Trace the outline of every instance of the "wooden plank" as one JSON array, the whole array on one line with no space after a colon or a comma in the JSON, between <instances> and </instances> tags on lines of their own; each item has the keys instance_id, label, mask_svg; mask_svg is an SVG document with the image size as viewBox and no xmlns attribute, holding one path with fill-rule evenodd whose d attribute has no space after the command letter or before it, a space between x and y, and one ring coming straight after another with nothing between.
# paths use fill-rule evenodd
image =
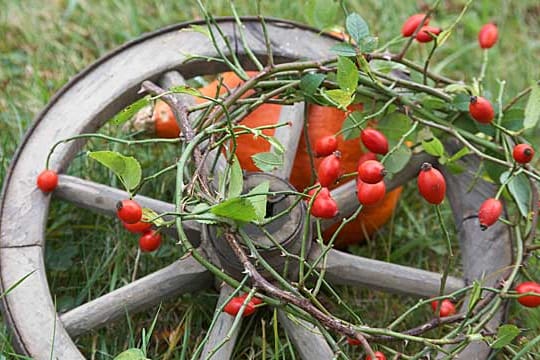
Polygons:
<instances>
[{"instance_id":1,"label":"wooden plank","mask_svg":"<svg viewBox=\"0 0 540 360\"><path fill-rule=\"evenodd\" d=\"M116 203L121 200L128 198L127 192L98 183L67 175L59 175L59 182L58 186L54 192L54 196L83 208L112 216L116 216ZM159 213L174 212L175 208L174 204L140 195L136 195L134 199L139 202L141 206L149 208ZM200 240L200 224L194 221L183 221L184 229L191 240L197 244ZM173 236L177 236L175 228L171 228L167 233Z\"/></svg>"},{"instance_id":2,"label":"wooden plank","mask_svg":"<svg viewBox=\"0 0 540 360\"><path fill-rule=\"evenodd\" d=\"M295 318L293 321L286 312L280 309L278 312L278 317L280 325L284 328L300 356L304 360L324 360L333 359L335 355L324 337L321 333L319 329L312 324L304 320Z\"/></svg>"},{"instance_id":3,"label":"wooden plank","mask_svg":"<svg viewBox=\"0 0 540 360\"><path fill-rule=\"evenodd\" d=\"M29 246L27 247L3 248L0 252L0 270L2 289L6 290L24 277L30 275L3 299L3 313L13 332L16 345L20 350L32 355L34 360L68 359L79 360L84 358L72 341L62 325L57 315L51 297L44 268L42 248L38 246Z\"/></svg>"},{"instance_id":4,"label":"wooden plank","mask_svg":"<svg viewBox=\"0 0 540 360\"><path fill-rule=\"evenodd\" d=\"M338 284L361 286L373 289L422 297L431 297L438 294L440 286L441 274L386 262L356 256L332 249L328 252L326 264L322 262L318 265L318 268L326 267L326 277L331 283ZM460 289L464 286L464 281L458 278L453 277L449 277L446 286L446 293L450 293ZM313 262L319 255L321 250L318 246L313 246L309 258Z\"/></svg>"},{"instance_id":5,"label":"wooden plank","mask_svg":"<svg viewBox=\"0 0 540 360\"><path fill-rule=\"evenodd\" d=\"M137 280L127 285L69 311L61 315L60 318L65 328L70 335L75 337L105 325L120 318L142 311L162 301L187 293L194 292L210 287L213 283L213 278L209 271L191 257L186 257L158 271Z\"/></svg>"},{"instance_id":6,"label":"wooden plank","mask_svg":"<svg viewBox=\"0 0 540 360\"><path fill-rule=\"evenodd\" d=\"M293 167L300 138L302 134L304 121L304 115L305 103L301 102L293 105L282 106L278 123L285 123L289 122L290 126L281 127L276 129L274 136L283 146L285 149L283 166L272 172L275 175L284 179L288 179L291 173ZM271 151L276 149L272 146Z\"/></svg>"},{"instance_id":7,"label":"wooden plank","mask_svg":"<svg viewBox=\"0 0 540 360\"><path fill-rule=\"evenodd\" d=\"M235 317L220 311L217 315L217 320L210 332L208 340L204 348L200 358L202 360L228 360L232 359L232 355L241 324L232 332L230 333ZM217 307L221 306L231 295L235 289L224 283L223 282L220 292Z\"/></svg>"}]
</instances>

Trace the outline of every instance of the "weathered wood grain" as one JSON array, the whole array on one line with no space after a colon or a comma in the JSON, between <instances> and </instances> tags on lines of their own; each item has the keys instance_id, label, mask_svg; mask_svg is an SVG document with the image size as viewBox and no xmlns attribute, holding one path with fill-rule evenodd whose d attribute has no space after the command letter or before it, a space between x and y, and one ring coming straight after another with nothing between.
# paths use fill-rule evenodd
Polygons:
<instances>
[{"instance_id":1,"label":"weathered wood grain","mask_svg":"<svg viewBox=\"0 0 540 360\"><path fill-rule=\"evenodd\" d=\"M188 257L177 261L166 267L96 299L84 304L61 315L60 318L67 332L72 336L78 336L94 329L98 328L118 319L146 309L160 302L185 293L195 292L212 286L213 278L209 271L192 258Z\"/></svg>"},{"instance_id":2,"label":"weathered wood grain","mask_svg":"<svg viewBox=\"0 0 540 360\"><path fill-rule=\"evenodd\" d=\"M360 257L333 249L328 252L326 263L322 262L318 265L318 268L326 267L326 277L332 284L337 284L361 286L373 289L396 293L411 295L419 297L431 297L437 295L440 287L441 274L377 260ZM446 288L446 293L450 293L460 289L464 286L464 281L455 277L448 277ZM320 253L319 247L313 246L309 258L312 261L318 257Z\"/></svg>"},{"instance_id":3,"label":"weathered wood grain","mask_svg":"<svg viewBox=\"0 0 540 360\"><path fill-rule=\"evenodd\" d=\"M292 320L286 312L282 310L278 310L278 319L281 325L285 330L290 339L294 345L302 360L325 360L334 358L334 353L328 344L326 340L319 330L312 324L300 319L296 319Z\"/></svg>"}]
</instances>

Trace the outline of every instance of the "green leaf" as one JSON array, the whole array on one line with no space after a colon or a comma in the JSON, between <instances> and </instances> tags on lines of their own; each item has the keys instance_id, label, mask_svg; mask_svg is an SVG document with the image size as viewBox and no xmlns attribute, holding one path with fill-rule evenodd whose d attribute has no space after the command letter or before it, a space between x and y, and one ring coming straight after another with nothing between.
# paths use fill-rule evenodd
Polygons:
<instances>
[{"instance_id":1,"label":"green leaf","mask_svg":"<svg viewBox=\"0 0 540 360\"><path fill-rule=\"evenodd\" d=\"M340 88L349 94L353 94L356 90L359 78L358 70L354 62L346 57L338 56L337 73L337 81Z\"/></svg>"},{"instance_id":2,"label":"green leaf","mask_svg":"<svg viewBox=\"0 0 540 360\"><path fill-rule=\"evenodd\" d=\"M221 203L214 206L210 209L211 213L216 215L243 222L248 222L258 219L257 214L252 204L248 199L244 198L240 198L236 197L231 199L226 200Z\"/></svg>"},{"instance_id":3,"label":"green leaf","mask_svg":"<svg viewBox=\"0 0 540 360\"><path fill-rule=\"evenodd\" d=\"M303 91L305 95L311 96L315 94L315 93L326 77L324 74L314 73L309 73L304 75L301 79L299 86L302 91Z\"/></svg>"},{"instance_id":4,"label":"green leaf","mask_svg":"<svg viewBox=\"0 0 540 360\"><path fill-rule=\"evenodd\" d=\"M143 212L141 221L148 222L153 219L155 221L151 222L157 226L163 225L165 222L163 218L161 217L158 218L159 214L157 213L153 210L149 208L143 208L142 211Z\"/></svg>"},{"instance_id":5,"label":"green leaf","mask_svg":"<svg viewBox=\"0 0 540 360\"><path fill-rule=\"evenodd\" d=\"M473 283L473 287L472 288L468 306L468 310L469 312L475 307L477 303L480 299L482 290L481 288L481 284L476 279Z\"/></svg>"},{"instance_id":6,"label":"green leaf","mask_svg":"<svg viewBox=\"0 0 540 360\"><path fill-rule=\"evenodd\" d=\"M211 207L207 204L203 203L199 203L190 211L193 213L200 213L200 215L194 215L198 217L194 220L200 223L207 224L217 224L219 220L217 216L209 211Z\"/></svg>"},{"instance_id":7,"label":"green leaf","mask_svg":"<svg viewBox=\"0 0 540 360\"><path fill-rule=\"evenodd\" d=\"M112 118L111 123L114 125L119 125L124 123L130 119L140 110L146 106L150 105L150 96L145 96L125 108Z\"/></svg>"},{"instance_id":8,"label":"green leaf","mask_svg":"<svg viewBox=\"0 0 540 360\"><path fill-rule=\"evenodd\" d=\"M424 96L422 100L421 101L422 106L427 109L432 110L436 110L445 109L449 106L447 106L447 102L439 98L438 98L431 96Z\"/></svg>"},{"instance_id":9,"label":"green leaf","mask_svg":"<svg viewBox=\"0 0 540 360\"><path fill-rule=\"evenodd\" d=\"M139 162L133 157L127 157L119 153L111 151L97 151L93 152L88 152L87 155L91 158L101 163L115 173L119 178L128 192L138 186L141 180L142 172Z\"/></svg>"},{"instance_id":10,"label":"green leaf","mask_svg":"<svg viewBox=\"0 0 540 360\"><path fill-rule=\"evenodd\" d=\"M356 13L352 13L347 16L346 21L346 27L347 31L353 40L358 44L365 38L370 34L368 25L360 15Z\"/></svg>"},{"instance_id":11,"label":"green leaf","mask_svg":"<svg viewBox=\"0 0 540 360\"><path fill-rule=\"evenodd\" d=\"M248 197L247 198L251 203L255 211L257 218L257 220L262 221L265 217L266 213L267 195L257 195ZM252 188L247 195L264 193L268 193L270 184L269 185L269 181L265 181Z\"/></svg>"},{"instance_id":12,"label":"green leaf","mask_svg":"<svg viewBox=\"0 0 540 360\"><path fill-rule=\"evenodd\" d=\"M529 129L535 127L540 119L540 83L536 83L532 86L532 90L529 97L525 110L524 128Z\"/></svg>"},{"instance_id":13,"label":"green leaf","mask_svg":"<svg viewBox=\"0 0 540 360\"><path fill-rule=\"evenodd\" d=\"M512 108L503 113L503 119L502 117L501 125L510 130L514 131L518 131L524 128L524 109L520 108Z\"/></svg>"},{"instance_id":14,"label":"green leaf","mask_svg":"<svg viewBox=\"0 0 540 360\"><path fill-rule=\"evenodd\" d=\"M357 55L357 50L353 45L346 43L339 43L334 45L329 49L334 53L339 56L354 57Z\"/></svg>"},{"instance_id":15,"label":"green leaf","mask_svg":"<svg viewBox=\"0 0 540 360\"><path fill-rule=\"evenodd\" d=\"M411 151L406 145L402 144L398 149L387 158L384 164L385 168L388 173L394 174L400 171L406 166L410 159L412 155Z\"/></svg>"},{"instance_id":16,"label":"green leaf","mask_svg":"<svg viewBox=\"0 0 540 360\"><path fill-rule=\"evenodd\" d=\"M243 186L243 174L242 169L236 156L234 156L232 162L230 166L229 184L227 198L231 198L239 196L242 192Z\"/></svg>"},{"instance_id":17,"label":"green leaf","mask_svg":"<svg viewBox=\"0 0 540 360\"><path fill-rule=\"evenodd\" d=\"M331 90L325 90L323 93L327 98L329 100L336 106L343 110L346 110L347 106L351 103L353 99L351 96L351 94L343 90L339 89L333 89Z\"/></svg>"},{"instance_id":18,"label":"green leaf","mask_svg":"<svg viewBox=\"0 0 540 360\"><path fill-rule=\"evenodd\" d=\"M448 162L454 162L460 159L464 156L469 154L470 152L469 148L465 147L462 148L448 159Z\"/></svg>"},{"instance_id":19,"label":"green leaf","mask_svg":"<svg viewBox=\"0 0 540 360\"><path fill-rule=\"evenodd\" d=\"M464 84L449 84L451 85L447 85L444 89L445 92L450 93L464 93L468 96L469 93L472 92L472 87L468 85Z\"/></svg>"},{"instance_id":20,"label":"green leaf","mask_svg":"<svg viewBox=\"0 0 540 360\"><path fill-rule=\"evenodd\" d=\"M531 194L530 185L526 175L522 174L513 177L508 184L508 189L515 201L522 216L527 217L528 216ZM507 179L509 175L508 170L501 175L500 180L503 184Z\"/></svg>"},{"instance_id":21,"label":"green leaf","mask_svg":"<svg viewBox=\"0 0 540 360\"><path fill-rule=\"evenodd\" d=\"M276 154L282 154L284 153L286 149L285 148L277 138L272 136L269 136L265 138L272 146L272 147Z\"/></svg>"},{"instance_id":22,"label":"green leaf","mask_svg":"<svg viewBox=\"0 0 540 360\"><path fill-rule=\"evenodd\" d=\"M279 154L272 152L262 152L264 153L259 153L252 155L252 159L254 163L261 171L266 172L270 172L283 166L283 154Z\"/></svg>"},{"instance_id":23,"label":"green leaf","mask_svg":"<svg viewBox=\"0 0 540 360\"><path fill-rule=\"evenodd\" d=\"M364 121L364 117L360 111L354 111L348 115L343 123L342 128L342 135L344 140L348 140L353 139L359 137L361 132Z\"/></svg>"},{"instance_id":24,"label":"green leaf","mask_svg":"<svg viewBox=\"0 0 540 360\"><path fill-rule=\"evenodd\" d=\"M497 340L490 345L494 349L500 349L511 343L520 333L519 328L514 325L506 324L499 327L497 334Z\"/></svg>"},{"instance_id":25,"label":"green leaf","mask_svg":"<svg viewBox=\"0 0 540 360\"><path fill-rule=\"evenodd\" d=\"M367 36L359 42L358 46L363 53L373 52L377 47L378 45L378 38L376 37L371 36Z\"/></svg>"},{"instance_id":26,"label":"green leaf","mask_svg":"<svg viewBox=\"0 0 540 360\"><path fill-rule=\"evenodd\" d=\"M398 63L385 60L370 60L370 65L372 69L385 74L389 74L392 70L396 69L397 70L407 70L407 67L405 65Z\"/></svg>"},{"instance_id":27,"label":"green leaf","mask_svg":"<svg viewBox=\"0 0 540 360\"><path fill-rule=\"evenodd\" d=\"M453 99L452 104L457 110L462 111L469 111L470 98L469 94L459 93L455 95Z\"/></svg>"},{"instance_id":28,"label":"green leaf","mask_svg":"<svg viewBox=\"0 0 540 360\"><path fill-rule=\"evenodd\" d=\"M425 151L429 154L438 157L440 157L444 155L444 147L442 143L437 137L434 137L427 141L422 141L422 145Z\"/></svg>"},{"instance_id":29,"label":"green leaf","mask_svg":"<svg viewBox=\"0 0 540 360\"><path fill-rule=\"evenodd\" d=\"M146 357L142 350L134 348L125 351L121 353L114 358L114 360L151 360L147 358Z\"/></svg>"},{"instance_id":30,"label":"green leaf","mask_svg":"<svg viewBox=\"0 0 540 360\"><path fill-rule=\"evenodd\" d=\"M405 133L409 130L411 126L411 122L410 118L403 114L398 112L392 112L383 117L377 124L377 130L378 130L385 134L385 135L389 141L390 145L395 145Z\"/></svg>"}]
</instances>

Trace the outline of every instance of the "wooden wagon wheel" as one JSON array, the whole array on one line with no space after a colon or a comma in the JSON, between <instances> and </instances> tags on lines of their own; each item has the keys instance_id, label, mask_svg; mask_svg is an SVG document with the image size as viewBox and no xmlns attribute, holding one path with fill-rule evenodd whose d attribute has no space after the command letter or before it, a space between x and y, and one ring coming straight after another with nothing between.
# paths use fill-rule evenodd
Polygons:
<instances>
[{"instance_id":1,"label":"wooden wagon wheel","mask_svg":"<svg viewBox=\"0 0 540 360\"><path fill-rule=\"evenodd\" d=\"M130 313L142 310L166 298L213 286L213 278L207 270L192 258L182 259L154 273L62 314L56 313L47 282L44 263L45 229L50 199L35 187L35 178L45 162L47 150L59 139L98 129L117 112L140 97L137 93L142 81L149 79L166 83L204 74L213 74L226 70L217 63L191 62L184 64L185 54L217 55L213 46L201 33L181 31L195 23L186 23L166 28L137 39L106 55L70 81L37 117L15 155L4 184L0 213L0 281L3 292L26 275L32 273L28 278L2 299L4 315L11 327L15 344L19 351L37 359L49 359L52 347L56 359L79 359L84 358L71 339L123 316L127 308ZM511 263L511 241L508 229L500 223L481 233L475 214L479 201L495 193L493 187L481 181L470 194L466 192L472 175L467 171L459 177L448 173L448 195L459 231L464 279L449 278L446 292L454 292L474 279L496 272ZM327 277L332 283L362 286L423 297L433 296L439 290L440 274L355 256L332 249L325 264ZM268 26L275 59L280 62L302 59L319 59L331 56L329 49L337 40L305 26L281 20L268 20ZM79 206L113 215L115 201L127 197L123 191L62 174L59 185L53 196ZM279 314L280 321L303 359L331 359L334 352L322 336L307 325L291 321L284 312ZM250 48L262 58L266 51L260 24L255 18L244 18L245 30ZM72 142L59 147L52 159L51 167L61 172L66 169L83 142ZM344 216L357 206L356 199L347 195L354 192L350 182L332 192ZM220 325L213 328L203 358L221 341L231 324L231 317L219 316ZM415 176L419 163L426 159L420 155L413 158L410 166L387 184L390 189ZM472 343L463 352L463 359L485 359L491 349L482 343ZM276 134L293 155L302 127L294 124L290 132ZM238 43L236 23L230 19L221 19L217 22L233 44ZM140 203L159 212L172 209L173 205L139 195ZM303 121L303 106L284 107L282 116L292 117L295 124ZM214 359L229 359L235 342L235 335L214 354ZM202 236L198 223L185 222L186 230L193 239ZM279 176L288 179L293 159L288 158ZM221 289L220 302L232 290L224 285ZM239 57L248 63L242 46L236 46ZM470 169L474 169L475 157L468 157ZM495 328L502 317L500 312L493 322ZM315 257L319 250L313 245L311 256Z\"/></svg>"}]
</instances>

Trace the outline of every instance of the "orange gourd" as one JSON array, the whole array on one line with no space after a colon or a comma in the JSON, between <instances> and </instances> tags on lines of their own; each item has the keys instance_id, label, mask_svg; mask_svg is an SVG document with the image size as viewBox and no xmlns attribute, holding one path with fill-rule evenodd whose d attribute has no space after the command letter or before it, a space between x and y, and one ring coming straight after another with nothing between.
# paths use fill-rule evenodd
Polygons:
<instances>
[{"instance_id":1,"label":"orange gourd","mask_svg":"<svg viewBox=\"0 0 540 360\"><path fill-rule=\"evenodd\" d=\"M366 206L355 221L350 222L342 229L335 242L335 246L341 248L351 244L359 243L372 234L390 219L401 193L401 187L386 195L383 201L375 206ZM339 109L312 104L308 108L308 134L311 147L319 137L336 134L341 128L347 114ZM291 184L298 190L302 191L313 183L311 165L305 135L301 136L290 180ZM259 171L252 161L251 155L270 150L270 144L260 136L256 138L250 134L242 134L237 137L237 150L236 154L242 167L249 171ZM240 123L246 126L253 127L276 124L280 116L281 106L274 104L263 104L248 115ZM341 152L341 161L344 172L348 173L356 171L359 157L363 154L359 138L345 141L342 136L338 136L338 148ZM223 83L229 90L241 85L242 81L232 72L221 73ZM217 80L200 89L205 96L215 96L219 82ZM337 223L323 233L326 241L328 241L340 223ZM357 104L350 107L351 111L363 109L361 104ZM262 132L272 137L274 129L267 129ZM313 162L317 168L322 158L314 158ZM220 90L220 95L224 94L226 90L223 86ZM199 103L205 100L198 99ZM255 73L249 73L250 77ZM348 181L354 181L353 177Z\"/></svg>"}]
</instances>

